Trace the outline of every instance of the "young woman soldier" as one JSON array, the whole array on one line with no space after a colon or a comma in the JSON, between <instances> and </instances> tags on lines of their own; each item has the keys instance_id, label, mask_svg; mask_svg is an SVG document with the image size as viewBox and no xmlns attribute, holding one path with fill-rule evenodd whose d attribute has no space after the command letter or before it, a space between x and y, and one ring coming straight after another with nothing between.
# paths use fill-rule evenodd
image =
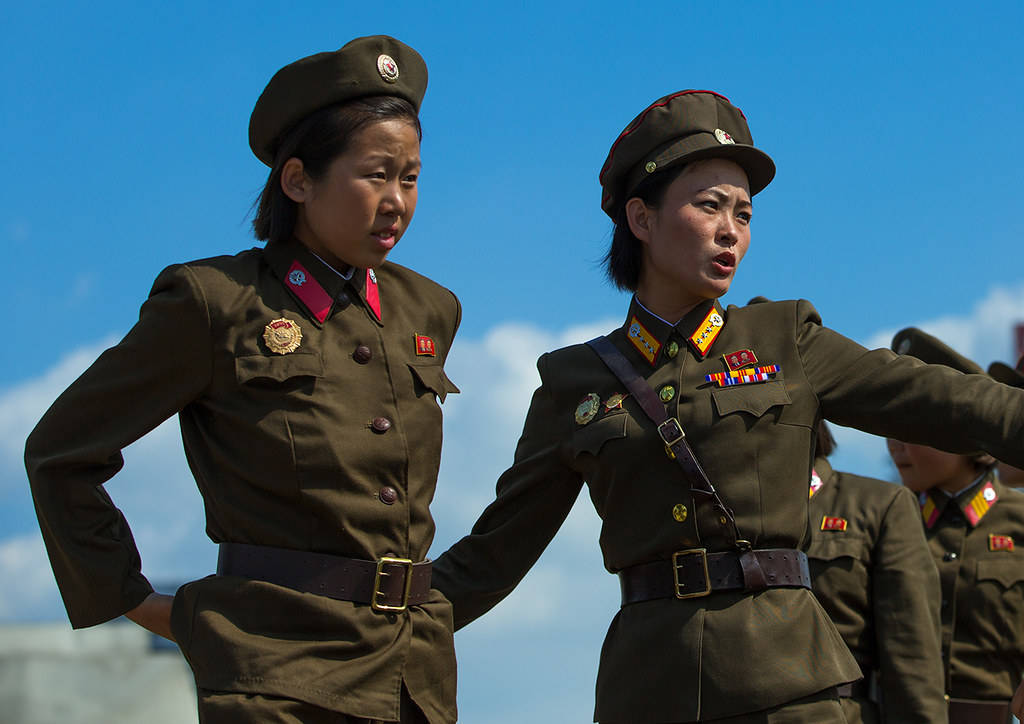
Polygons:
<instances>
[{"instance_id":1,"label":"young woman soldier","mask_svg":"<svg viewBox=\"0 0 1024 724\"><path fill-rule=\"evenodd\" d=\"M725 310L719 304L750 244L751 200L775 175L772 159L753 146L745 118L727 99L710 91L682 91L660 99L641 112L616 139L600 175L603 210L617 223L607 264L613 281L635 294L622 327L599 339L546 354L537 361L542 385L534 394L513 464L497 481L497 497L470 532L435 563L435 584L453 603L457 627L483 614L515 586L553 536L585 482L603 523L601 542L606 568L620 577L624 599L604 642L597 684L596 721L608 723L735 722L843 722L836 686L860 679L860 669L810 589L804 546L808 539L808 488L819 419L957 449L985 448L1015 464L1024 463L1024 392L880 350L870 351L826 328L807 301L772 302Z\"/></svg>"},{"instance_id":2,"label":"young woman soldier","mask_svg":"<svg viewBox=\"0 0 1024 724\"><path fill-rule=\"evenodd\" d=\"M986 453L957 454L889 438L888 449L904 485L919 495L920 513L934 564L939 571L942 655L951 724L1008 724L1011 699L1024 674L1024 553L1019 546L1024 542L1024 494L1005 485L996 471L996 461ZM984 370L931 335L912 327L898 332L892 342L893 350L933 364L943 364L965 373L965 377L987 379ZM951 448L967 452L967 445Z\"/></svg>"},{"instance_id":3,"label":"young woman soldier","mask_svg":"<svg viewBox=\"0 0 1024 724\"><path fill-rule=\"evenodd\" d=\"M455 666L449 605L431 586L426 554L434 529L428 507L434 491L441 447L441 403L454 388L442 368L460 319L460 306L453 293L385 258L409 227L416 206L420 135L418 109L426 87L427 69L418 53L393 38L375 35L295 62L275 73L251 113L250 146L271 169L253 227L267 247L171 266L160 274L135 326L121 342L103 354L53 405L27 440L26 461L43 536L73 627L90 626L123 615L178 643L195 673L203 722L455 722ZM209 536L220 545L218 575L185 584L173 598L155 593L143 574L128 525L101 486L122 467L121 449L177 412L185 451L205 503Z\"/></svg>"}]
</instances>

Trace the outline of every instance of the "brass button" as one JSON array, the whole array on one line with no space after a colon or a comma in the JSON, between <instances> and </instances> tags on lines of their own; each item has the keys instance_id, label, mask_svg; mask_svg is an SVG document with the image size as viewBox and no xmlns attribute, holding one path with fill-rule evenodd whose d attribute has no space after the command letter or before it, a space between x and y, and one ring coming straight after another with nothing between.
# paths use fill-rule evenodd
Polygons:
<instances>
[{"instance_id":1,"label":"brass button","mask_svg":"<svg viewBox=\"0 0 1024 724\"><path fill-rule=\"evenodd\" d=\"M679 349L679 344L675 341L671 341L668 345L666 351L667 356L671 359L676 357L678 353Z\"/></svg>"},{"instance_id":2,"label":"brass button","mask_svg":"<svg viewBox=\"0 0 1024 724\"><path fill-rule=\"evenodd\" d=\"M381 501L382 502L388 505L394 504L398 498L398 493L392 486L385 486L380 489L378 496Z\"/></svg>"},{"instance_id":3,"label":"brass button","mask_svg":"<svg viewBox=\"0 0 1024 724\"><path fill-rule=\"evenodd\" d=\"M671 385L664 385L659 392L659 396L662 402L667 403L674 399L676 392L675 388Z\"/></svg>"},{"instance_id":4,"label":"brass button","mask_svg":"<svg viewBox=\"0 0 1024 724\"><path fill-rule=\"evenodd\" d=\"M372 358L373 354L370 348L365 345L360 345L354 350L353 357L356 362L360 364L367 364Z\"/></svg>"},{"instance_id":5,"label":"brass button","mask_svg":"<svg viewBox=\"0 0 1024 724\"><path fill-rule=\"evenodd\" d=\"M657 165L655 161L650 161L645 164L645 169L647 173L653 173L657 169Z\"/></svg>"},{"instance_id":6,"label":"brass button","mask_svg":"<svg viewBox=\"0 0 1024 724\"><path fill-rule=\"evenodd\" d=\"M673 507L672 514L674 519L678 522L684 522L688 515L688 511L685 505L681 504L677 504Z\"/></svg>"},{"instance_id":7,"label":"brass button","mask_svg":"<svg viewBox=\"0 0 1024 724\"><path fill-rule=\"evenodd\" d=\"M372 428L376 431L382 433L387 432L391 428L392 424L388 418L384 417L377 417L372 422Z\"/></svg>"},{"instance_id":8,"label":"brass button","mask_svg":"<svg viewBox=\"0 0 1024 724\"><path fill-rule=\"evenodd\" d=\"M719 517L719 523L724 526L727 525L728 521L726 517L724 515Z\"/></svg>"}]
</instances>

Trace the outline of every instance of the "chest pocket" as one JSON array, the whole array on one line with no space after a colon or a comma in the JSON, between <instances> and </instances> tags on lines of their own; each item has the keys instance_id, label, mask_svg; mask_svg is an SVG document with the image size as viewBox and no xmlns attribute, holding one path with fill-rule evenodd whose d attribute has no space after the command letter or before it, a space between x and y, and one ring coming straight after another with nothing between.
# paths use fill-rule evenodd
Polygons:
<instances>
[{"instance_id":1,"label":"chest pocket","mask_svg":"<svg viewBox=\"0 0 1024 724\"><path fill-rule=\"evenodd\" d=\"M448 394L460 393L459 389L447 376L442 366L438 364L424 365L414 365L410 363L409 366L417 383L417 395L421 393L420 387L424 388L435 394L440 402L444 402Z\"/></svg>"},{"instance_id":2,"label":"chest pocket","mask_svg":"<svg viewBox=\"0 0 1024 724\"><path fill-rule=\"evenodd\" d=\"M823 561L835 561L844 557L859 560L866 559L866 547L864 539L857 535L851 535L845 532L815 531L810 545L807 551L808 558Z\"/></svg>"},{"instance_id":3,"label":"chest pocket","mask_svg":"<svg viewBox=\"0 0 1024 724\"><path fill-rule=\"evenodd\" d=\"M716 410L721 417L738 412L743 412L760 418L772 407L791 404L792 400L782 380L772 380L763 383L740 385L712 390L712 397Z\"/></svg>"},{"instance_id":4,"label":"chest pocket","mask_svg":"<svg viewBox=\"0 0 1024 724\"><path fill-rule=\"evenodd\" d=\"M1005 589L1009 589L1024 580L1024 561L1008 553L997 552L993 554L993 559L977 561L977 579L979 583L983 581L994 581ZM994 559L995 556L1006 556L1000 560Z\"/></svg>"},{"instance_id":5,"label":"chest pocket","mask_svg":"<svg viewBox=\"0 0 1024 724\"><path fill-rule=\"evenodd\" d=\"M626 438L626 423L628 415L621 411L603 417L577 429L572 436L571 445L574 458L582 453L597 455L608 440Z\"/></svg>"},{"instance_id":6,"label":"chest pocket","mask_svg":"<svg viewBox=\"0 0 1024 724\"><path fill-rule=\"evenodd\" d=\"M283 384L290 382L302 384L304 377L307 384L310 378L319 378L324 376L324 368L321 356L317 352L295 353L273 357L261 355L248 355L235 358L236 379L240 385Z\"/></svg>"}]
</instances>

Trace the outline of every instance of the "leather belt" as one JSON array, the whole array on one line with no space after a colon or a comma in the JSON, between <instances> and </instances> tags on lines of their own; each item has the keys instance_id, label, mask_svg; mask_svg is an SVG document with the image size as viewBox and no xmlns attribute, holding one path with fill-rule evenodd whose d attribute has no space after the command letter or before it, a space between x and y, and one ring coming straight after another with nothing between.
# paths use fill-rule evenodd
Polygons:
<instances>
[{"instance_id":1,"label":"leather belt","mask_svg":"<svg viewBox=\"0 0 1024 724\"><path fill-rule=\"evenodd\" d=\"M327 554L265 546L235 543L220 543L216 574L238 576L264 581L300 591L358 603L369 603L374 610L396 612L428 601L431 585L431 561L414 563L408 559L385 557L377 561L360 560Z\"/></svg>"},{"instance_id":2,"label":"leather belt","mask_svg":"<svg viewBox=\"0 0 1024 724\"><path fill-rule=\"evenodd\" d=\"M1006 724L1010 721L1009 703L1002 701L990 701L950 698L948 704L949 724Z\"/></svg>"},{"instance_id":3,"label":"leather belt","mask_svg":"<svg viewBox=\"0 0 1024 724\"><path fill-rule=\"evenodd\" d=\"M870 685L867 679L862 679L857 681L837 686L838 696L841 698L847 698L870 699Z\"/></svg>"},{"instance_id":4,"label":"leather belt","mask_svg":"<svg viewBox=\"0 0 1024 724\"><path fill-rule=\"evenodd\" d=\"M740 553L733 551L707 553L705 548L674 552L671 560L661 560L632 566L619 572L623 606L633 603L660 598L693 598L706 596L713 592L736 590L761 590L747 588L744 584L744 575ZM757 549L746 554L755 556L764 573L766 587L811 587L807 558L803 552L795 549Z\"/></svg>"}]
</instances>

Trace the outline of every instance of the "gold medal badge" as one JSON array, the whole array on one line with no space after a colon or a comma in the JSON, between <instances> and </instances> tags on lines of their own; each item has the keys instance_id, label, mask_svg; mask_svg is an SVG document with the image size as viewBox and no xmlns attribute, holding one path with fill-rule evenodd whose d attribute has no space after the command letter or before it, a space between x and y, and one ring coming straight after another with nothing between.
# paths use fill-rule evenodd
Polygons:
<instances>
[{"instance_id":1,"label":"gold medal badge","mask_svg":"<svg viewBox=\"0 0 1024 724\"><path fill-rule=\"evenodd\" d=\"M594 393L588 393L581 401L575 411L574 416L575 422L579 425L587 425L597 414L600 407L600 399L598 395Z\"/></svg>"},{"instance_id":2,"label":"gold medal badge","mask_svg":"<svg viewBox=\"0 0 1024 724\"><path fill-rule=\"evenodd\" d=\"M267 346L272 352L283 355L295 351L300 345L302 337L301 329L296 322L284 318L280 318L272 321L264 327L263 338Z\"/></svg>"}]
</instances>

